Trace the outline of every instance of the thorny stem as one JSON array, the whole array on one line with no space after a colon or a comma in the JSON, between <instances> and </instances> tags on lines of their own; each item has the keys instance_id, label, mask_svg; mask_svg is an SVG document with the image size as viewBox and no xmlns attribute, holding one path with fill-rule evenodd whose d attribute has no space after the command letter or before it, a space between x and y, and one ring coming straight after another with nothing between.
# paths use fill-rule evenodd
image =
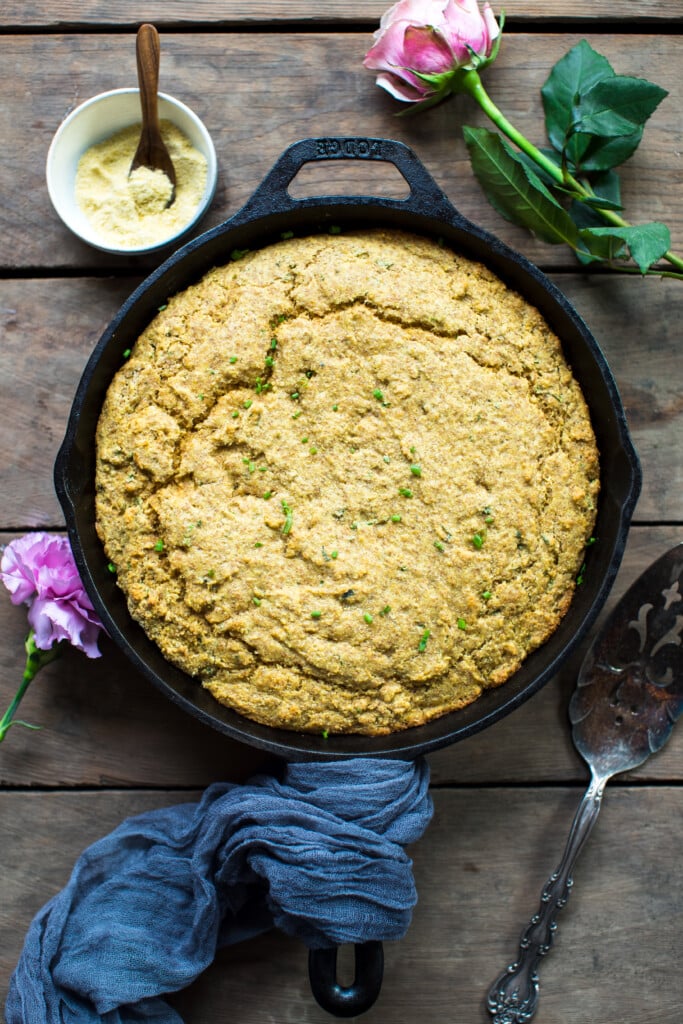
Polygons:
<instances>
[{"instance_id":1,"label":"thorny stem","mask_svg":"<svg viewBox=\"0 0 683 1024\"><path fill-rule=\"evenodd\" d=\"M578 199L594 199L593 194L568 172L561 169L518 131L508 120L492 100L484 88L477 70L468 70L458 79L459 90L464 91L474 99L489 118L515 145L564 188L571 188ZM630 223L622 218L615 211L593 207L597 213L610 224L619 227L631 227ZM662 257L679 270L683 272L683 258L668 250Z\"/></svg>"}]
</instances>

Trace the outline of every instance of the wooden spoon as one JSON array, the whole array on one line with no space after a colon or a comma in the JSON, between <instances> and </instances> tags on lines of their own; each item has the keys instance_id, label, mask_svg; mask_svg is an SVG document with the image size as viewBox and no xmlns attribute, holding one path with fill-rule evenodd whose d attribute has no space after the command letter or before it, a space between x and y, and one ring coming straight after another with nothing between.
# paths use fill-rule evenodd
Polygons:
<instances>
[{"instance_id":1,"label":"wooden spoon","mask_svg":"<svg viewBox=\"0 0 683 1024\"><path fill-rule=\"evenodd\" d=\"M170 181L172 187L170 197L166 205L170 206L175 198L176 174L170 155L161 135L158 107L158 88L160 53L160 45L158 33L152 24L143 24L138 31L136 39L136 55L142 119L140 139L132 161L129 174L140 166L163 172Z\"/></svg>"}]
</instances>

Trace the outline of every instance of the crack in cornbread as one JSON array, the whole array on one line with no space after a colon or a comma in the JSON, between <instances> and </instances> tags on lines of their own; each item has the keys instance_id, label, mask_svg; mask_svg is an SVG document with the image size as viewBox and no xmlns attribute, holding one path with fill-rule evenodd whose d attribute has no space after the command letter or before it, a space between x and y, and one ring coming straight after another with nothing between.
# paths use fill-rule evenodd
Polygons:
<instances>
[{"instance_id":1,"label":"crack in cornbread","mask_svg":"<svg viewBox=\"0 0 683 1024\"><path fill-rule=\"evenodd\" d=\"M585 401L554 335L538 311L482 266L423 238L395 231L370 230L289 239L237 258L170 300L143 333L108 389L97 432L97 528L131 613L170 661L201 681L219 701L264 724L305 731L382 734L423 723L474 701L485 688L502 684L553 631L568 608L595 518L599 481L598 453Z\"/></svg>"}]
</instances>

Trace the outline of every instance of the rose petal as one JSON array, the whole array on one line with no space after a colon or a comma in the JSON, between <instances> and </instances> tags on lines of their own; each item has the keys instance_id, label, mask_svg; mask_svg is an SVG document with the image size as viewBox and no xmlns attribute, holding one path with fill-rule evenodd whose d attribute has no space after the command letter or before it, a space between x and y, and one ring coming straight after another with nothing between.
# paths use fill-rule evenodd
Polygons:
<instances>
[{"instance_id":1,"label":"rose petal","mask_svg":"<svg viewBox=\"0 0 683 1024\"><path fill-rule=\"evenodd\" d=\"M455 64L454 56L447 42L438 31L430 27L417 28L411 26L405 29L404 40L404 67L426 74L442 73L452 70Z\"/></svg>"},{"instance_id":2,"label":"rose petal","mask_svg":"<svg viewBox=\"0 0 683 1024\"><path fill-rule=\"evenodd\" d=\"M426 98L429 94L429 90L421 83L419 87L408 82L391 73L384 72L376 77L376 84L384 89L397 99L406 102L418 102Z\"/></svg>"}]
</instances>

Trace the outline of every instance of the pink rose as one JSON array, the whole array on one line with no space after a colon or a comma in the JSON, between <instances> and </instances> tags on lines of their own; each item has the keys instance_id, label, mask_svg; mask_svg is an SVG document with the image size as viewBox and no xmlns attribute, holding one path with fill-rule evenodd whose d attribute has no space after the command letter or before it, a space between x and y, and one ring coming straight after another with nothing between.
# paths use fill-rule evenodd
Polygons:
<instances>
[{"instance_id":1,"label":"pink rose","mask_svg":"<svg viewBox=\"0 0 683 1024\"><path fill-rule=\"evenodd\" d=\"M376 79L377 83L397 99L408 102L415 102L447 95L457 89L457 72L478 69L495 58L500 29L487 1L480 12L477 0L400 0L383 15L379 28L374 35L375 42L364 58L364 67L381 72Z\"/></svg>"},{"instance_id":2,"label":"pink rose","mask_svg":"<svg viewBox=\"0 0 683 1024\"><path fill-rule=\"evenodd\" d=\"M36 532L14 540L4 549L0 563L0 578L9 591L14 604L28 603L28 621L34 633L35 646L41 650L48 650L61 641L67 641L91 658L100 656L96 641L102 625L80 580L68 539L62 536Z\"/></svg>"}]
</instances>

